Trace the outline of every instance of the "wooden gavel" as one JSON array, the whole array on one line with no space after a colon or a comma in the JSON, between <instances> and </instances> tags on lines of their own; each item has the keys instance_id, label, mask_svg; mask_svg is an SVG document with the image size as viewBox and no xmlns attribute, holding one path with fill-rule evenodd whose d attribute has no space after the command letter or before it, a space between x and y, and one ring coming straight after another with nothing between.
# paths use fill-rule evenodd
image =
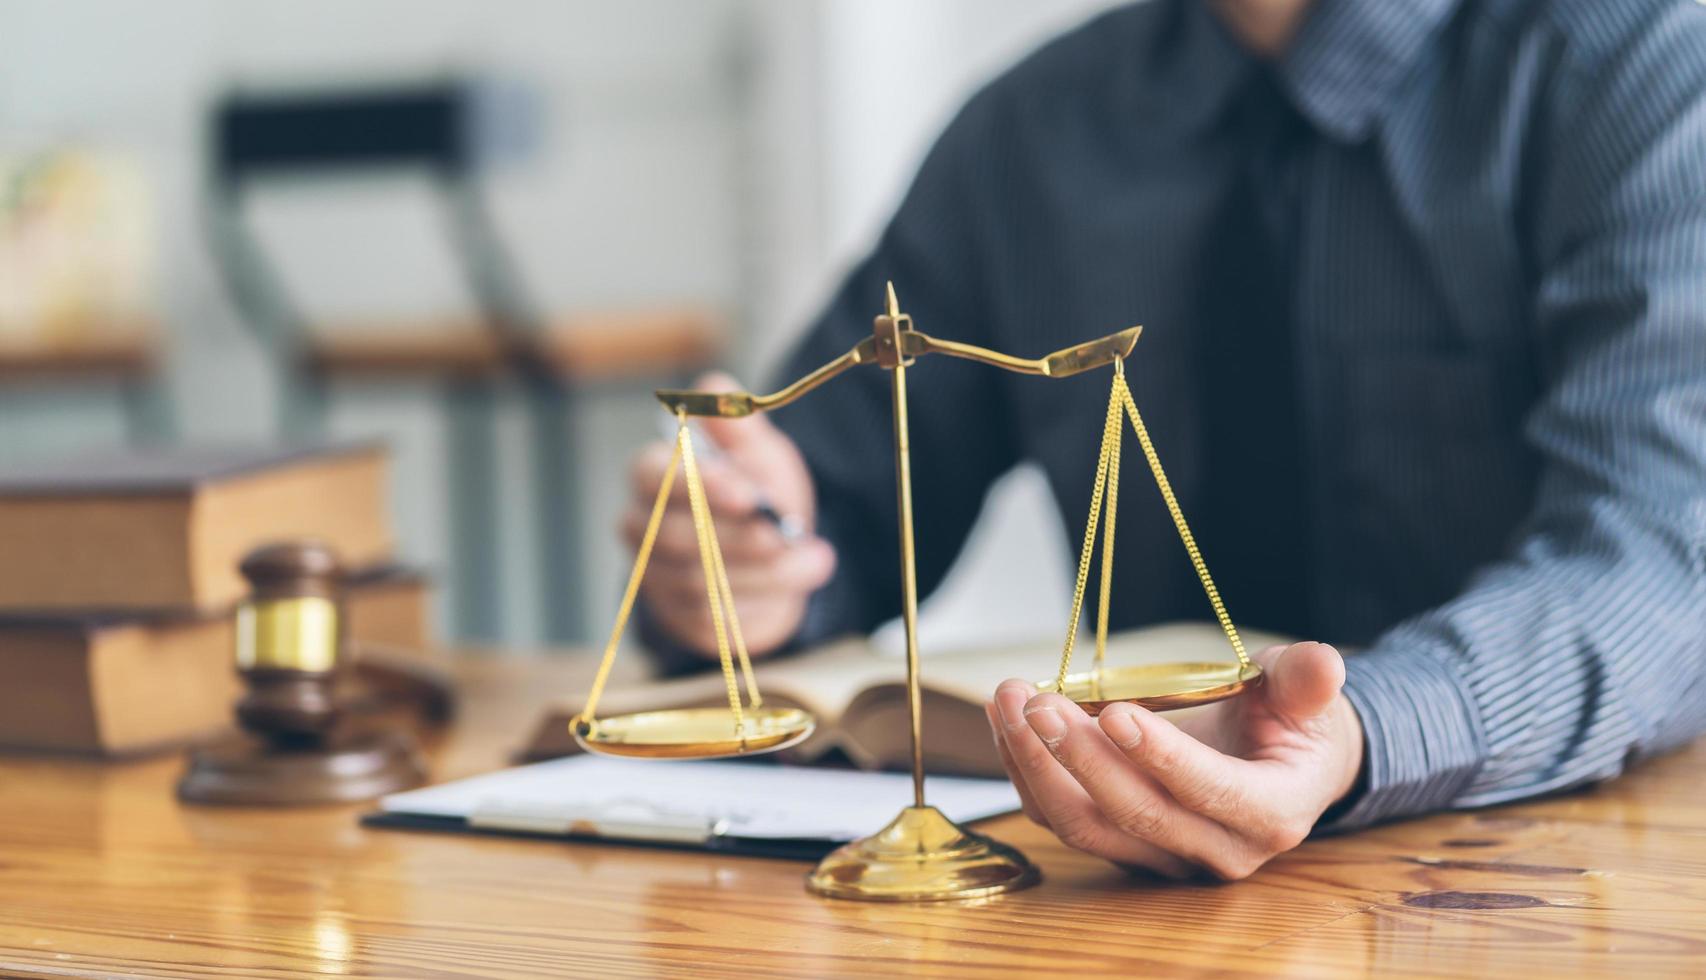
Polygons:
<instances>
[{"instance_id":1,"label":"wooden gavel","mask_svg":"<svg viewBox=\"0 0 1706 980\"><path fill-rule=\"evenodd\" d=\"M421 783L425 775L407 730L363 723L348 710L340 681L349 667L342 607L342 571L335 553L317 542L298 541L270 545L251 553L239 566L252 594L236 613L235 662L246 689L235 708L242 735L191 752L189 768L178 787L179 797L189 802L270 805L343 802L367 799Z\"/></svg>"},{"instance_id":2,"label":"wooden gavel","mask_svg":"<svg viewBox=\"0 0 1706 980\"><path fill-rule=\"evenodd\" d=\"M235 710L244 729L274 742L311 744L326 739L340 714L336 694L338 676L345 670L345 634L339 592L342 573L334 553L319 544L298 542L268 546L250 554L239 567L251 588L251 599L238 609L236 624L236 666L248 689Z\"/></svg>"}]
</instances>

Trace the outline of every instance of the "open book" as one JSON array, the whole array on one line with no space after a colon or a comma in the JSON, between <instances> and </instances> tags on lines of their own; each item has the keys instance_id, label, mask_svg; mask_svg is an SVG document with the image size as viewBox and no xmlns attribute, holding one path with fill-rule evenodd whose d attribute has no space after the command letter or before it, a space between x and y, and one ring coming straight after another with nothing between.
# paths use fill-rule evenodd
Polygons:
<instances>
[{"instance_id":1,"label":"open book","mask_svg":"<svg viewBox=\"0 0 1706 980\"><path fill-rule=\"evenodd\" d=\"M803 708L816 715L817 729L809 739L781 753L786 762L811 763L837 751L863 770L902 769L910 767L910 734L903 658L880 654L862 638L845 640L795 656L754 665L765 703ZM1034 644L1002 649L924 656L921 665L924 761L930 772L978 776L1002 776L1002 768L990 735L983 706L1001 681L1013 677L1036 681L1054 675L1060 653L1058 646ZM1107 655L1110 666L1171 661L1216 661L1234 658L1223 633L1214 625L1176 622L1110 636ZM723 675L713 667L707 673L606 692L599 704L600 717L646 710L727 705ZM579 752L568 726L580 706L577 700L548 710L523 753L526 759L540 760ZM1074 670L1089 669L1094 648L1086 635L1075 653ZM1260 633L1242 632L1247 648L1254 651L1281 639Z\"/></svg>"}]
</instances>

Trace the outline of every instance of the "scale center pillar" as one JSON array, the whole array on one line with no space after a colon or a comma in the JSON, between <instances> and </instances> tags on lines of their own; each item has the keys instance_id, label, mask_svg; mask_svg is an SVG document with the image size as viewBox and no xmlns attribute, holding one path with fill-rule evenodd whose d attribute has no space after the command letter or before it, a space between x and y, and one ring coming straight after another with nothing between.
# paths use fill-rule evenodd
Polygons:
<instances>
[{"instance_id":1,"label":"scale center pillar","mask_svg":"<svg viewBox=\"0 0 1706 980\"><path fill-rule=\"evenodd\" d=\"M900 532L901 569L914 794L914 802L877 834L851 842L828 855L808 877L808 890L828 897L875 901L921 901L980 898L1033 885L1041 878L1037 870L1020 851L959 826L925 801L921 729L921 696L917 636L917 599L906 388L905 334L911 330L911 318L900 313L892 284L888 288L886 314L875 318L874 332L877 365L891 372Z\"/></svg>"}]
</instances>

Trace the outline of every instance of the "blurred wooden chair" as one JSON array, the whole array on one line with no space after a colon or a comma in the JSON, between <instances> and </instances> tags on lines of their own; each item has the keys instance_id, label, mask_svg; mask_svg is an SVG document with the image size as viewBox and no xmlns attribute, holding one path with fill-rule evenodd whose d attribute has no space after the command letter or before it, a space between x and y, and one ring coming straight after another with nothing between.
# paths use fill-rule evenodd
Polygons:
<instances>
[{"instance_id":1,"label":"blurred wooden chair","mask_svg":"<svg viewBox=\"0 0 1706 980\"><path fill-rule=\"evenodd\" d=\"M446 482L450 493L453 633L465 640L501 640L502 561L499 552L499 469L496 454L497 394L503 385L518 385L526 407L540 548L544 636L552 643L575 643L587 640L579 488L570 418L572 394L579 385L613 379L678 378L713 360L722 334L713 315L698 309L664 309L546 317L536 310L510 261L477 180L497 141L517 142L514 124L526 125L526 102L464 79L406 86L227 97L213 109L209 235L215 258L237 305L278 368L281 427L286 435L305 436L321 432L332 382L423 381L438 387L445 408ZM473 317L401 324L330 324L312 327L288 296L242 213L244 198L269 179L357 172L414 172L428 175L449 213L448 234L478 311Z\"/></svg>"}]
</instances>

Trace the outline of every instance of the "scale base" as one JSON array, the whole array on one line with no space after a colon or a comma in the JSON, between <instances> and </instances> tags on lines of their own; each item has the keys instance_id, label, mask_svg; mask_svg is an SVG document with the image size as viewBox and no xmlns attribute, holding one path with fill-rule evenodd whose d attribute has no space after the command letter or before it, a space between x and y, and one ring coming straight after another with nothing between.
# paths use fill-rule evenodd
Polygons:
<instances>
[{"instance_id":1,"label":"scale base","mask_svg":"<svg viewBox=\"0 0 1706 980\"><path fill-rule=\"evenodd\" d=\"M827 897L871 901L909 902L981 898L1028 887L1041 880L1037 868L1018 850L957 825L932 806L915 806L906 808L877 834L850 842L825 857L807 879L808 891Z\"/></svg>"}]
</instances>

